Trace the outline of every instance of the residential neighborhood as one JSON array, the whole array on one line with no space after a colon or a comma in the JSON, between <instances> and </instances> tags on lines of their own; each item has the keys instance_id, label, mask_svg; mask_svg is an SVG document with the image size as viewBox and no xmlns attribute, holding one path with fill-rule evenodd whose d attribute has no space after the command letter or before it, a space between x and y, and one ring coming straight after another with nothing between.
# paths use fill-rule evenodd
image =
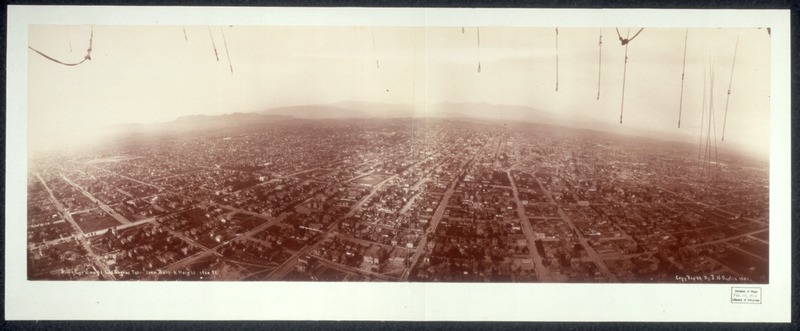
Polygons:
<instances>
[{"instance_id":1,"label":"residential neighborhood","mask_svg":"<svg viewBox=\"0 0 800 331\"><path fill-rule=\"evenodd\" d=\"M677 283L689 278L712 282L767 283L769 279L769 164L723 153L714 161L701 159L693 146L531 123L407 118L403 119L298 120L240 131L204 131L163 139L89 150L85 154L47 155L32 161L28 178L28 279L33 280L112 280L488 282Z\"/></svg>"}]
</instances>

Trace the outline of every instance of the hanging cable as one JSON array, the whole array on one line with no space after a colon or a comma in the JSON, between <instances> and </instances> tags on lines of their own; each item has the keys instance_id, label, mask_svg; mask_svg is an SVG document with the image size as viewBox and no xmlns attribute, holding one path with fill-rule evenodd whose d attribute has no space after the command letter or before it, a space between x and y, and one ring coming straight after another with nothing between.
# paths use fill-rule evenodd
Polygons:
<instances>
[{"instance_id":1,"label":"hanging cable","mask_svg":"<svg viewBox=\"0 0 800 331\"><path fill-rule=\"evenodd\" d=\"M729 101L731 93L732 82L736 60L737 51L738 51L739 36L737 33L737 36L734 53L731 69L730 79L729 80L729 84L727 92L725 110L723 124L722 139L720 139L724 142L725 137L728 109Z\"/></svg>"},{"instance_id":2,"label":"hanging cable","mask_svg":"<svg viewBox=\"0 0 800 331\"><path fill-rule=\"evenodd\" d=\"M212 32L211 31L209 26L208 29L209 33L212 43L212 44L217 62L219 62L219 58L218 53L215 42L213 36Z\"/></svg>"},{"instance_id":3,"label":"hanging cable","mask_svg":"<svg viewBox=\"0 0 800 331\"><path fill-rule=\"evenodd\" d=\"M230 57L226 40L224 32L224 31L221 26L220 29L223 39L225 49L227 58L229 63L229 67L232 74L233 72L233 70Z\"/></svg>"},{"instance_id":4,"label":"hanging cable","mask_svg":"<svg viewBox=\"0 0 800 331\"><path fill-rule=\"evenodd\" d=\"M702 165L701 160L703 141L703 132L705 123L704 121L705 117L706 97L707 84L706 79L707 74L705 64L703 70L703 95L701 109L701 114L700 135L698 153L698 176L700 176L703 164Z\"/></svg>"},{"instance_id":5,"label":"hanging cable","mask_svg":"<svg viewBox=\"0 0 800 331\"><path fill-rule=\"evenodd\" d=\"M374 29L371 28L370 31L371 33L373 50L375 57L376 68L379 69L380 69L379 62L378 58L376 45L374 33Z\"/></svg>"},{"instance_id":6,"label":"hanging cable","mask_svg":"<svg viewBox=\"0 0 800 331\"><path fill-rule=\"evenodd\" d=\"M710 79L708 103L708 109L709 109L707 126L704 162L703 167L706 177L706 181L710 186L710 181L712 169L712 163L711 165L712 156L711 145L712 138L711 136L713 131L713 146L714 150L713 152L714 164L717 168L719 167L718 160L718 152L716 139L716 132L715 113L713 99L714 101L714 89L715 73L713 60L710 65ZM705 88L704 90L704 101L705 99Z\"/></svg>"},{"instance_id":7,"label":"hanging cable","mask_svg":"<svg viewBox=\"0 0 800 331\"><path fill-rule=\"evenodd\" d=\"M681 81L681 87L680 100L679 109L678 128L680 128L681 122L682 109L682 105L684 86L685 73L686 57L687 52L688 34L688 29L686 29L685 37L684 50L682 70Z\"/></svg>"},{"instance_id":8,"label":"hanging cable","mask_svg":"<svg viewBox=\"0 0 800 331\"><path fill-rule=\"evenodd\" d=\"M78 62L72 63L66 63L49 56L45 54L38 50L37 50L30 46L28 46L29 49L50 60L56 63L61 64L67 66L76 66L81 64L88 60L91 60L91 56L93 41L93 26L90 33L89 47L86 54L82 60Z\"/></svg>"},{"instance_id":9,"label":"hanging cable","mask_svg":"<svg viewBox=\"0 0 800 331\"><path fill-rule=\"evenodd\" d=\"M183 28L183 32L185 39L185 41L188 41L188 38L185 27Z\"/></svg>"},{"instance_id":10,"label":"hanging cable","mask_svg":"<svg viewBox=\"0 0 800 331\"><path fill-rule=\"evenodd\" d=\"M478 53L479 57L477 71L479 74L481 71L480 52L480 29L481 28L477 27L477 39Z\"/></svg>"},{"instance_id":11,"label":"hanging cable","mask_svg":"<svg viewBox=\"0 0 800 331\"><path fill-rule=\"evenodd\" d=\"M640 29L633 37L629 38L622 38L618 28L615 28L618 35L618 37L621 43L621 45L625 46L626 45L631 41L637 37L643 30L645 28L640 28ZM630 29L628 29L628 37L629 35Z\"/></svg>"},{"instance_id":12,"label":"hanging cable","mask_svg":"<svg viewBox=\"0 0 800 331\"><path fill-rule=\"evenodd\" d=\"M414 39L413 40L413 44L412 67L412 99L411 106L412 114L416 113L415 112L416 102L416 74L417 46L417 33L416 29L412 29Z\"/></svg>"},{"instance_id":13,"label":"hanging cable","mask_svg":"<svg viewBox=\"0 0 800 331\"><path fill-rule=\"evenodd\" d=\"M715 164L719 163L718 162L717 140L716 131L715 113L713 99L714 101L714 79L715 75L714 68L712 60L711 75L711 83L710 92L709 109L711 116L711 121L713 129L714 137L714 156Z\"/></svg>"},{"instance_id":14,"label":"hanging cable","mask_svg":"<svg viewBox=\"0 0 800 331\"><path fill-rule=\"evenodd\" d=\"M558 91L559 75L559 64L558 37L558 29L556 26L555 30L555 34L556 52L556 80L555 89L556 93Z\"/></svg>"},{"instance_id":15,"label":"hanging cable","mask_svg":"<svg viewBox=\"0 0 800 331\"><path fill-rule=\"evenodd\" d=\"M600 96L601 77L602 59L602 28L600 28L598 47L599 47L598 56L598 79L597 96L597 100L599 100Z\"/></svg>"},{"instance_id":16,"label":"hanging cable","mask_svg":"<svg viewBox=\"0 0 800 331\"><path fill-rule=\"evenodd\" d=\"M708 168L710 160L710 140L711 131L712 111L711 106L713 98L713 65L709 66L712 68L709 73L711 78L709 82L709 101L707 126L705 146L704 161L704 169L706 180L708 179Z\"/></svg>"},{"instance_id":17,"label":"hanging cable","mask_svg":"<svg viewBox=\"0 0 800 331\"><path fill-rule=\"evenodd\" d=\"M630 27L627 33L626 38L622 38L619 32L618 28L615 28L622 46L625 46L625 53L623 75L623 80L621 100L620 117L620 124L622 124L623 118L625 89L627 68L628 58L627 51L628 53L628 46L629 42L636 38L643 30L645 28L641 28L633 37L629 37L630 35Z\"/></svg>"},{"instance_id":18,"label":"hanging cable","mask_svg":"<svg viewBox=\"0 0 800 331\"><path fill-rule=\"evenodd\" d=\"M625 86L626 80L627 64L628 60L627 51L628 51L627 42L623 42L623 45L625 45L624 63L623 78L622 91L621 98L620 119L620 124L622 124L623 118L624 102ZM628 30L628 36L630 31L631 30ZM622 42L622 39L620 35L620 39Z\"/></svg>"},{"instance_id":19,"label":"hanging cable","mask_svg":"<svg viewBox=\"0 0 800 331\"><path fill-rule=\"evenodd\" d=\"M72 43L71 42L71 38L68 30L65 29L65 32L67 36L69 47L70 53L74 52L73 51Z\"/></svg>"},{"instance_id":20,"label":"hanging cable","mask_svg":"<svg viewBox=\"0 0 800 331\"><path fill-rule=\"evenodd\" d=\"M708 170L710 163L710 147L711 137L710 139L711 131L711 120L712 112L709 106L709 111L707 123L706 142L705 152L704 159L704 167L706 179L708 179ZM713 96L710 92L709 94L709 100Z\"/></svg>"}]
</instances>

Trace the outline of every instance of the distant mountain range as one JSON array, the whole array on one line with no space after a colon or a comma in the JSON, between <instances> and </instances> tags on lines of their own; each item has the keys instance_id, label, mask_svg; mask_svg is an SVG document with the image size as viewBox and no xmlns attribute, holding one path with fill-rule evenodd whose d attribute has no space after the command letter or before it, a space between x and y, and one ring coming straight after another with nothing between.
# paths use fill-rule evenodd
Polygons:
<instances>
[{"instance_id":1,"label":"distant mountain range","mask_svg":"<svg viewBox=\"0 0 800 331\"><path fill-rule=\"evenodd\" d=\"M498 121L528 122L618 132L623 131L616 126L598 122L589 118L564 115L543 111L530 107L464 102L457 103L449 102L431 104L428 108L412 110L410 105L399 105L348 101L327 105L309 105L274 108L260 111L256 114L279 116L289 116L300 119L351 119L386 118L468 118L481 120ZM623 128L624 133L631 133L631 127ZM648 132L642 131L638 134L647 134Z\"/></svg>"},{"instance_id":2,"label":"distant mountain range","mask_svg":"<svg viewBox=\"0 0 800 331\"><path fill-rule=\"evenodd\" d=\"M183 132L199 130L231 128L283 121L294 119L292 116L274 115L270 115L254 113L229 113L231 114L209 115L195 115L183 116L171 121L167 122L144 124L123 124L112 127L111 131L126 133L147 133L170 132Z\"/></svg>"},{"instance_id":3,"label":"distant mountain range","mask_svg":"<svg viewBox=\"0 0 800 331\"><path fill-rule=\"evenodd\" d=\"M115 126L111 131L125 134L168 134L192 131L236 129L291 120L357 119L396 118L456 118L495 122L526 122L604 131L622 134L658 138L658 133L628 127L624 127L596 121L589 118L564 115L543 111L530 107L463 102L459 103L442 103L432 104L427 108L413 111L409 105L402 105L346 101L328 105L308 105L273 108L250 113L234 113L215 115L196 115L184 116L169 122L150 124L131 124Z\"/></svg>"},{"instance_id":4,"label":"distant mountain range","mask_svg":"<svg viewBox=\"0 0 800 331\"><path fill-rule=\"evenodd\" d=\"M294 106L275 108L265 110L257 112L257 114L280 116L291 116L296 118L309 119L337 119L360 118L403 118L412 117L414 115L409 106L374 103L350 102L340 102L332 105L314 105Z\"/></svg>"},{"instance_id":5,"label":"distant mountain range","mask_svg":"<svg viewBox=\"0 0 800 331\"><path fill-rule=\"evenodd\" d=\"M531 107L462 102L458 103L442 103L432 104L427 108L413 111L409 105L402 105L346 101L327 105L308 105L273 108L250 113L235 113L216 115L196 115L184 116L169 122L150 124L131 124L117 126L111 129L121 137L135 135L168 135L192 131L221 130L233 130L259 126L272 123L276 124L286 121L309 120L342 119L439 118L449 118L470 119L491 122L526 122L608 132L624 135L688 143L694 142L676 137L664 137L661 133L594 120L590 118L558 114L539 110Z\"/></svg>"},{"instance_id":6,"label":"distant mountain range","mask_svg":"<svg viewBox=\"0 0 800 331\"><path fill-rule=\"evenodd\" d=\"M272 115L253 113L231 113L233 114L215 115L194 115L181 117L173 121L161 125L176 130L185 130L222 128L231 127L236 127L244 125L252 125L277 122L294 119L294 116L282 115Z\"/></svg>"},{"instance_id":7,"label":"distant mountain range","mask_svg":"<svg viewBox=\"0 0 800 331\"><path fill-rule=\"evenodd\" d=\"M314 105L294 106L269 109L257 112L259 114L281 116L288 116L305 119L345 119L352 118L356 119L377 118L422 118L426 117L451 118L469 118L489 120L517 121L552 124L569 124L575 119L570 119L551 113L538 110L530 107L497 105L486 103L444 103L432 104L429 108L413 111L409 105L399 105L375 103L355 102L348 101L329 105Z\"/></svg>"}]
</instances>

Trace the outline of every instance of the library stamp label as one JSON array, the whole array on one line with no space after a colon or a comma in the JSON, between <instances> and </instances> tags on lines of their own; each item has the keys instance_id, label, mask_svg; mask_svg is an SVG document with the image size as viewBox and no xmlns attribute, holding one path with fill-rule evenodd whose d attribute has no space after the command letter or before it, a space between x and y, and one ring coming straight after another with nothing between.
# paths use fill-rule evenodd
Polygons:
<instances>
[{"instance_id":1,"label":"library stamp label","mask_svg":"<svg viewBox=\"0 0 800 331\"><path fill-rule=\"evenodd\" d=\"M762 295L760 287L731 287L731 303L752 304L762 304Z\"/></svg>"}]
</instances>

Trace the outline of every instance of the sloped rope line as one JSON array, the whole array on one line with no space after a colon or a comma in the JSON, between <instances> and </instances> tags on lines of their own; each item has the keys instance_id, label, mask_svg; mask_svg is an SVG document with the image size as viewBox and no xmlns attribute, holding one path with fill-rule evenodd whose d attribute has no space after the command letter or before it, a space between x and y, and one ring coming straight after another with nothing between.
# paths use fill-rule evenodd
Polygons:
<instances>
[{"instance_id":1,"label":"sloped rope line","mask_svg":"<svg viewBox=\"0 0 800 331\"><path fill-rule=\"evenodd\" d=\"M714 96L713 92L714 86L714 79L715 75L714 72L713 63L712 61L711 78L710 97L709 101L710 105L709 104L709 109L711 116L712 125L714 136L714 155L715 163L718 167L718 156L717 143L716 128L716 124L715 120L716 118L714 108Z\"/></svg>"},{"instance_id":2,"label":"sloped rope line","mask_svg":"<svg viewBox=\"0 0 800 331\"><path fill-rule=\"evenodd\" d=\"M701 113L700 136L698 144L698 179L701 174L702 166L701 159L703 143L703 132L705 124L705 112L707 93L706 94L707 87L706 74L706 69L704 66L703 79L703 95L701 109Z\"/></svg>"},{"instance_id":3,"label":"sloped rope line","mask_svg":"<svg viewBox=\"0 0 800 331\"><path fill-rule=\"evenodd\" d=\"M731 69L730 79L727 92L725 109L724 116L723 125L722 138L723 143L725 138L728 109L729 101L731 93L732 82L734 73L737 52L738 50L739 36L737 35L736 43L734 53Z\"/></svg>"},{"instance_id":4,"label":"sloped rope line","mask_svg":"<svg viewBox=\"0 0 800 331\"><path fill-rule=\"evenodd\" d=\"M376 43L375 40L374 29L370 29L372 40L373 51L375 56L375 61L377 70L378 69L380 69L379 61L377 53Z\"/></svg>"},{"instance_id":5,"label":"sloped rope line","mask_svg":"<svg viewBox=\"0 0 800 331\"><path fill-rule=\"evenodd\" d=\"M624 103L625 89L627 72L628 54L628 44L634 39L642 32L644 28L640 28L640 29L633 37L629 37L630 35L630 28L627 33L626 38L622 38L619 32L618 28L615 28L622 46L625 46L625 53L623 75L623 79L621 100L620 115L620 125L623 121Z\"/></svg>"},{"instance_id":6,"label":"sloped rope line","mask_svg":"<svg viewBox=\"0 0 800 331\"><path fill-rule=\"evenodd\" d=\"M685 38L684 49L683 60L681 80L681 88L679 108L678 129L681 125L682 107L683 96L684 88L685 71L688 37L688 29L686 29Z\"/></svg>"},{"instance_id":7,"label":"sloped rope line","mask_svg":"<svg viewBox=\"0 0 800 331\"><path fill-rule=\"evenodd\" d=\"M599 100L600 96L601 79L602 59L602 27L600 30L598 46L599 47L598 54L598 77L597 94L597 98L595 99Z\"/></svg>"},{"instance_id":8,"label":"sloped rope line","mask_svg":"<svg viewBox=\"0 0 800 331\"><path fill-rule=\"evenodd\" d=\"M555 34L556 54L556 69L555 67L556 73L556 78L555 89L556 93L558 91L559 79L559 57L558 36L558 29L556 26L555 30Z\"/></svg>"},{"instance_id":9,"label":"sloped rope line","mask_svg":"<svg viewBox=\"0 0 800 331\"><path fill-rule=\"evenodd\" d=\"M81 64L88 60L91 60L91 56L93 41L93 27L90 33L89 47L86 54L82 60L74 63L70 63L64 62L47 55L44 53L30 46L28 46L29 49L37 53L47 59L56 63L67 66L76 66Z\"/></svg>"},{"instance_id":10,"label":"sloped rope line","mask_svg":"<svg viewBox=\"0 0 800 331\"><path fill-rule=\"evenodd\" d=\"M622 38L618 28L615 28L618 35L618 37L620 41L623 46L627 45L628 43L634 39L642 32L644 28L640 28L640 29L633 37L627 38ZM630 28L628 31L628 35L629 37Z\"/></svg>"},{"instance_id":11,"label":"sloped rope line","mask_svg":"<svg viewBox=\"0 0 800 331\"><path fill-rule=\"evenodd\" d=\"M215 42L213 36L212 31L211 33L210 27L207 27L212 43L212 44L217 62L219 62L219 58L218 53Z\"/></svg>"},{"instance_id":12,"label":"sloped rope line","mask_svg":"<svg viewBox=\"0 0 800 331\"><path fill-rule=\"evenodd\" d=\"M625 88L627 67L628 59L627 50L628 52L627 42L623 42L623 45L625 45L624 65L623 76L621 100L620 116L619 121L621 125L623 121L624 102ZM620 40L622 41L623 40L620 35ZM630 31L628 29L628 36ZM619 34L618 29L617 32Z\"/></svg>"},{"instance_id":13,"label":"sloped rope line","mask_svg":"<svg viewBox=\"0 0 800 331\"><path fill-rule=\"evenodd\" d=\"M230 72L232 73L234 72L233 69L227 44L226 39L224 32L224 31L221 26L220 29L222 35L227 58L229 63Z\"/></svg>"},{"instance_id":14,"label":"sloped rope line","mask_svg":"<svg viewBox=\"0 0 800 331\"><path fill-rule=\"evenodd\" d=\"M477 27L477 37L478 55L479 58L478 63L477 72L480 73L481 71L480 52L480 29L481 28Z\"/></svg>"}]
</instances>

